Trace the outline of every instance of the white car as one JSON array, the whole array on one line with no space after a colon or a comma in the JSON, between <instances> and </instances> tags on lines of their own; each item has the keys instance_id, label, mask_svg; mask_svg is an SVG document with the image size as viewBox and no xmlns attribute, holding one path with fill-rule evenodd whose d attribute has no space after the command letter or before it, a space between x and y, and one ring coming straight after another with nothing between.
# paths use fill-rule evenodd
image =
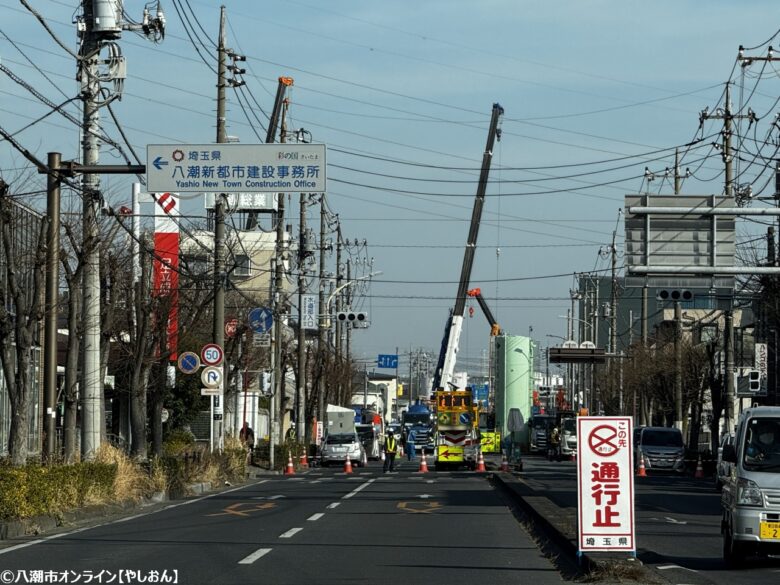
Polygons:
<instances>
[{"instance_id":1,"label":"white car","mask_svg":"<svg viewBox=\"0 0 780 585\"><path fill-rule=\"evenodd\" d=\"M348 457L353 466L361 466L366 460L366 455L365 450L356 432L351 433L331 434L327 435L323 443L321 453L321 465L326 466L332 463L339 463L344 464Z\"/></svg>"}]
</instances>

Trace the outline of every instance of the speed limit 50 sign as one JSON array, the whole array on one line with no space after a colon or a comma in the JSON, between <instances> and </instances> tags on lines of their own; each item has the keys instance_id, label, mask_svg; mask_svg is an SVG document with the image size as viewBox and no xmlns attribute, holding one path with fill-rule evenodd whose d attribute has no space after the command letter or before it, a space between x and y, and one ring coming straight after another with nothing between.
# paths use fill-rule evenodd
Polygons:
<instances>
[{"instance_id":1,"label":"speed limit 50 sign","mask_svg":"<svg viewBox=\"0 0 780 585\"><path fill-rule=\"evenodd\" d=\"M201 362L207 366L216 366L221 364L224 358L224 352L221 346L217 344L205 344L201 351Z\"/></svg>"}]
</instances>

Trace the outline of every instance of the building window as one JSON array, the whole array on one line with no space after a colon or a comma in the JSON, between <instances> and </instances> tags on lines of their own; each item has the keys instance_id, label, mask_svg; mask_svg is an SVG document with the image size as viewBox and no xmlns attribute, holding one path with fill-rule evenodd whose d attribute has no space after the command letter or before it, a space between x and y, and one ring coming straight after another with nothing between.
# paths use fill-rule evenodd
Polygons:
<instances>
[{"instance_id":1,"label":"building window","mask_svg":"<svg viewBox=\"0 0 780 585\"><path fill-rule=\"evenodd\" d=\"M247 277L251 276L251 261L248 255L235 255L235 268L233 274L240 277Z\"/></svg>"}]
</instances>

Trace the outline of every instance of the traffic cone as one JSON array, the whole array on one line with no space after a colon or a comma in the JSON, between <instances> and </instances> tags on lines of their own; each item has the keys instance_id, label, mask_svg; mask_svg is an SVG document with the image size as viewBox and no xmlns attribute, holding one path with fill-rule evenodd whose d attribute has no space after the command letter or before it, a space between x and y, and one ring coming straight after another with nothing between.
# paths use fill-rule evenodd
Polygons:
<instances>
[{"instance_id":1,"label":"traffic cone","mask_svg":"<svg viewBox=\"0 0 780 585\"><path fill-rule=\"evenodd\" d=\"M477 463L476 472L485 472L486 470L485 464L482 452L483 451L479 450L478 462Z\"/></svg>"},{"instance_id":2,"label":"traffic cone","mask_svg":"<svg viewBox=\"0 0 780 585\"><path fill-rule=\"evenodd\" d=\"M577 452L573 451L570 456L570 461L576 461L576 453Z\"/></svg>"},{"instance_id":3,"label":"traffic cone","mask_svg":"<svg viewBox=\"0 0 780 585\"><path fill-rule=\"evenodd\" d=\"M704 474L700 454L697 458L697 464L694 476L694 478L699 479L700 479L704 478Z\"/></svg>"},{"instance_id":4,"label":"traffic cone","mask_svg":"<svg viewBox=\"0 0 780 585\"><path fill-rule=\"evenodd\" d=\"M640 458L638 471L637 476L640 477L647 477L647 475L645 467L644 457L642 453L640 451Z\"/></svg>"},{"instance_id":5,"label":"traffic cone","mask_svg":"<svg viewBox=\"0 0 780 585\"><path fill-rule=\"evenodd\" d=\"M353 473L351 461L349 457L347 456L345 460L344 471L344 473L348 474L352 474Z\"/></svg>"},{"instance_id":6,"label":"traffic cone","mask_svg":"<svg viewBox=\"0 0 780 585\"><path fill-rule=\"evenodd\" d=\"M285 475L293 475L295 474L295 470L294 465L292 459L291 453L288 453L288 462L284 472Z\"/></svg>"},{"instance_id":7,"label":"traffic cone","mask_svg":"<svg viewBox=\"0 0 780 585\"><path fill-rule=\"evenodd\" d=\"M306 452L305 452L301 455L300 459L300 463L301 467L306 468L310 467L309 466Z\"/></svg>"},{"instance_id":8,"label":"traffic cone","mask_svg":"<svg viewBox=\"0 0 780 585\"><path fill-rule=\"evenodd\" d=\"M509 470L509 464L505 453L504 455L503 453L501 467L501 471L506 472L510 471Z\"/></svg>"},{"instance_id":9,"label":"traffic cone","mask_svg":"<svg viewBox=\"0 0 780 585\"><path fill-rule=\"evenodd\" d=\"M427 463L425 452L423 451L420 464L419 471L421 473L426 473L428 472L428 468Z\"/></svg>"}]
</instances>

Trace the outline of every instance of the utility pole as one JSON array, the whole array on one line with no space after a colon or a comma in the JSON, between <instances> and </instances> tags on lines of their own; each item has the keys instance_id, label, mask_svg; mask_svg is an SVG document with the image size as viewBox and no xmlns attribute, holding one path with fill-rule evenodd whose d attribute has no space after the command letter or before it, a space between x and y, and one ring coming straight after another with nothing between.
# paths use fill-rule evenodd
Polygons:
<instances>
[{"instance_id":1,"label":"utility pole","mask_svg":"<svg viewBox=\"0 0 780 585\"><path fill-rule=\"evenodd\" d=\"M49 152L47 164L49 171L47 178L47 216L48 220L46 266L44 356L45 432L44 457L51 463L56 450L56 415L57 393L57 336L59 276L60 224L60 176L58 171L61 161L61 153Z\"/></svg>"},{"instance_id":2,"label":"utility pole","mask_svg":"<svg viewBox=\"0 0 780 585\"><path fill-rule=\"evenodd\" d=\"M82 286L83 301L82 318L83 332L82 336L83 354L81 381L82 409L82 436L81 451L82 459L88 461L94 459L96 451L100 445L101 427L100 407L103 388L100 365L100 310L99 233L97 221L100 207L100 178L98 174L86 173L82 177L83 199L83 251L84 261ZM97 165L99 161L100 143L98 138L100 131L99 109L100 85L98 65L101 40L107 37L96 30L99 18L94 11L97 5L89 0L82 0L85 29L82 34L78 77L80 81L83 104L82 164L88 166Z\"/></svg>"},{"instance_id":3,"label":"utility pole","mask_svg":"<svg viewBox=\"0 0 780 585\"><path fill-rule=\"evenodd\" d=\"M337 365L338 376L336 382L336 396L340 397L341 393L342 349L342 327L340 322L336 318L335 323L335 362ZM342 279L341 266L342 237L340 221L337 215L336 240L336 279L334 291L338 291L341 284ZM336 299L335 310L337 314L342 308L342 298L340 293Z\"/></svg>"},{"instance_id":4,"label":"utility pole","mask_svg":"<svg viewBox=\"0 0 780 585\"><path fill-rule=\"evenodd\" d=\"M683 427L682 388L682 314L681 303L675 300L674 307L674 325L675 329L674 338L675 370L674 375L674 394L675 416L674 426L682 431Z\"/></svg>"},{"instance_id":5,"label":"utility pole","mask_svg":"<svg viewBox=\"0 0 780 585\"><path fill-rule=\"evenodd\" d=\"M326 230L326 202L325 193L321 193L320 202L320 222L319 253L318 306L319 310L317 347L319 375L317 377L318 381L317 396L317 420L320 424L324 424L325 408L325 395L326 385L324 377L326 357L330 352L325 342L325 325L329 320L329 315L325 315L325 272L326 248L325 242ZM316 433L314 439L316 443Z\"/></svg>"},{"instance_id":6,"label":"utility pole","mask_svg":"<svg viewBox=\"0 0 780 585\"><path fill-rule=\"evenodd\" d=\"M300 201L298 263L298 347L297 366L298 370L296 400L297 404L296 425L297 442L302 443L305 439L306 434L305 429L306 376L306 357L305 330L303 321L304 311L303 302L306 283L306 260L307 256L306 227L306 214L307 198L306 194L300 193Z\"/></svg>"},{"instance_id":7,"label":"utility pole","mask_svg":"<svg viewBox=\"0 0 780 585\"><path fill-rule=\"evenodd\" d=\"M611 270L611 300L610 307L611 311L610 316L610 352L615 355L617 351L616 343L617 341L617 300L618 296L617 291L617 260L616 237L616 230L613 230L611 246L610 248L612 261Z\"/></svg>"},{"instance_id":8,"label":"utility pole","mask_svg":"<svg viewBox=\"0 0 780 585\"><path fill-rule=\"evenodd\" d=\"M214 239L214 290L212 336L213 342L224 349L224 326L225 282L226 278L224 246L225 240L225 193L218 193L215 198L215 207L214 220L215 224ZM227 83L226 74L227 70L226 61L227 57L225 43L225 7L221 6L218 46L217 112L217 128L216 143L227 143L226 120L226 98L225 91ZM224 408L224 393L225 385L223 381L221 394L216 397L211 397L212 428L211 448L213 452L215 442L218 448L222 447L222 436L223 416L221 412ZM222 363L223 375L221 379L225 380L226 364Z\"/></svg>"},{"instance_id":9,"label":"utility pole","mask_svg":"<svg viewBox=\"0 0 780 585\"><path fill-rule=\"evenodd\" d=\"M725 403L724 410L725 417L724 424L724 431L729 432L733 430L734 416L734 398L733 393L734 377L733 366L734 362L733 341L733 315L731 310L727 310L725 316L724 348L725 356L725 377L724 399Z\"/></svg>"}]
</instances>

